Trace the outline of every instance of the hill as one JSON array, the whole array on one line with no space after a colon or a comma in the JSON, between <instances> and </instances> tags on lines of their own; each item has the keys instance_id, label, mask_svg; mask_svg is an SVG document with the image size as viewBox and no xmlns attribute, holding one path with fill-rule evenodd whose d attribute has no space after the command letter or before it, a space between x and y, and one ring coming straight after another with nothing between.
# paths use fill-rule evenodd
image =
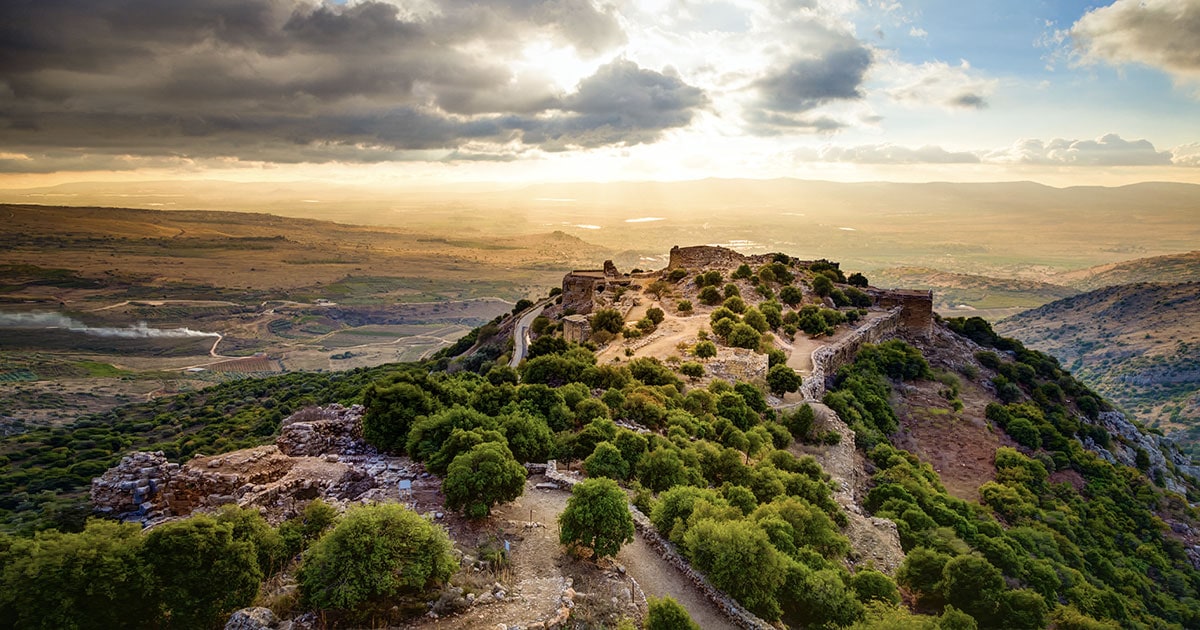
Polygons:
<instances>
[{"instance_id":1,"label":"hill","mask_svg":"<svg viewBox=\"0 0 1200 630\"><path fill-rule=\"evenodd\" d=\"M706 627L1194 627L1200 623L1196 482L1170 441L1141 431L1049 356L997 335L984 319L934 320L927 291L885 291L851 284L836 262L745 256L713 247L672 249L668 269L624 275L609 266L564 277L562 303L549 305L531 324L530 356L508 368L508 340L498 332L537 312L511 312L472 333L470 341L422 363L359 369L339 374L292 374L225 384L81 418L63 427L25 427L0 439L5 527L26 535L49 525L82 532L0 538L0 618L27 624L40 613L73 621L85 613L63 594L87 592L104 575L114 587L87 601L95 615L131 598L151 605L128 609L138 625L154 625L191 611L218 626L235 609L255 600L286 619L411 627L583 626L645 619L647 595L670 595ZM406 538L410 525L389 525L384 534L359 525L389 515L449 532L437 580L320 600L317 562L339 567L331 576L390 574L355 550ZM635 540L545 527L601 487L613 488L616 509L590 519L634 521ZM91 484L96 507L104 514L155 525L148 532L96 520L84 525L86 483L132 448L163 452L131 455ZM212 548L236 550L221 561L161 565L161 554L216 537ZM613 544L618 564L598 561L600 538ZM309 409L312 404L362 404L364 408ZM395 503L425 511L424 521ZM483 356L450 356L480 347Z\"/></svg>"},{"instance_id":2,"label":"hill","mask_svg":"<svg viewBox=\"0 0 1200 630\"><path fill-rule=\"evenodd\" d=\"M1028 279L1000 278L944 271L939 269L912 267L894 267L871 272L871 281L879 286L906 287L916 289L932 289L935 294L935 310L944 315L973 315L994 319L1076 294L1078 290L1059 284Z\"/></svg>"},{"instance_id":3,"label":"hill","mask_svg":"<svg viewBox=\"0 0 1200 630\"><path fill-rule=\"evenodd\" d=\"M1056 282L1068 285L1083 291L1118 285L1151 282L1200 282L1200 250L1191 252L1124 261L1061 274L1056 278Z\"/></svg>"},{"instance_id":4,"label":"hill","mask_svg":"<svg viewBox=\"0 0 1200 630\"><path fill-rule=\"evenodd\" d=\"M1022 340L1027 345L1057 357L1082 380L1129 412L1137 420L1162 431L1181 435L1186 449L1195 454L1200 433L1200 326L1200 282L1174 284L1141 283L1108 287L1053 302L996 323L997 332ZM1147 269L1142 265L1125 267L1126 270Z\"/></svg>"}]
</instances>

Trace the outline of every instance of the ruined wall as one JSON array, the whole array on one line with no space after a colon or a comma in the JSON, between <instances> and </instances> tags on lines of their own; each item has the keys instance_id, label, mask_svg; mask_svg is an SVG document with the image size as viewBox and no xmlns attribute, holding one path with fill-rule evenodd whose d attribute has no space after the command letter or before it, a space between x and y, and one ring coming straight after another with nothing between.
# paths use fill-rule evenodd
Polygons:
<instances>
[{"instance_id":1,"label":"ruined wall","mask_svg":"<svg viewBox=\"0 0 1200 630\"><path fill-rule=\"evenodd\" d=\"M562 306L564 311L571 311L581 314L587 314L592 312L596 283L603 283L602 272L596 271L575 271L564 275L562 286Z\"/></svg>"},{"instance_id":2,"label":"ruined wall","mask_svg":"<svg viewBox=\"0 0 1200 630\"><path fill-rule=\"evenodd\" d=\"M576 343L581 343L589 339L591 331L590 324L586 316L577 314L568 316L563 319L563 336L566 341Z\"/></svg>"},{"instance_id":3,"label":"ruined wall","mask_svg":"<svg viewBox=\"0 0 1200 630\"><path fill-rule=\"evenodd\" d=\"M670 251L668 270L681 268L736 267L748 261L747 257L735 251L717 246L695 246L685 247L673 246Z\"/></svg>"},{"instance_id":4,"label":"ruined wall","mask_svg":"<svg viewBox=\"0 0 1200 630\"><path fill-rule=\"evenodd\" d=\"M820 401L826 392L826 380L835 374L838 368L852 362L859 349L865 343L877 343L895 336L903 324L903 308L895 307L884 316L873 320L855 329L851 335L831 345L823 346L814 351L811 356L813 366L811 375L804 380L800 392L806 400Z\"/></svg>"},{"instance_id":5,"label":"ruined wall","mask_svg":"<svg viewBox=\"0 0 1200 630\"><path fill-rule=\"evenodd\" d=\"M932 332L933 324L933 298L932 291L905 290L872 290L868 292L873 298L877 306L887 309L898 308L902 309L901 322L906 333L922 338L928 338Z\"/></svg>"}]
</instances>

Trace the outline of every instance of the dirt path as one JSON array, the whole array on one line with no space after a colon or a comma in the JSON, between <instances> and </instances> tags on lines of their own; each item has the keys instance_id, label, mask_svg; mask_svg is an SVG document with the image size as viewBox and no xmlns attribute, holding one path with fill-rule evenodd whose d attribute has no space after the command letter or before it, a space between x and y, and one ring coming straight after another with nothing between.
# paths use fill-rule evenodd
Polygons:
<instances>
[{"instance_id":1,"label":"dirt path","mask_svg":"<svg viewBox=\"0 0 1200 630\"><path fill-rule=\"evenodd\" d=\"M634 541L624 546L617 557L617 561L625 566L627 571L639 584L647 597L657 597L670 596L687 609L691 617L703 629L738 630L715 606L696 590L694 586L673 567L664 562L646 542L639 537L635 537Z\"/></svg>"}]
</instances>

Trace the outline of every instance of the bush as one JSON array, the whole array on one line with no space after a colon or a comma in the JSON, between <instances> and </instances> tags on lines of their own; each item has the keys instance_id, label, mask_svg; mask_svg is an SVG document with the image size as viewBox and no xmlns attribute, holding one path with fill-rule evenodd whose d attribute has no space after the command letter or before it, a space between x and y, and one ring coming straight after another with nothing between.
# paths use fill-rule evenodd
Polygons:
<instances>
[{"instance_id":1,"label":"bush","mask_svg":"<svg viewBox=\"0 0 1200 630\"><path fill-rule=\"evenodd\" d=\"M167 523L150 531L141 550L142 561L153 576L157 598L168 614L171 627L188 628L210 627L235 610L249 605L258 591L263 575L258 564L255 545L234 539L234 526L229 523L220 523L208 516L194 516L185 520Z\"/></svg>"},{"instance_id":2,"label":"bush","mask_svg":"<svg viewBox=\"0 0 1200 630\"><path fill-rule=\"evenodd\" d=\"M789 285L782 288L779 293L779 298L783 303L793 307L801 303L803 298L801 290L797 287L792 285Z\"/></svg>"},{"instance_id":3,"label":"bush","mask_svg":"<svg viewBox=\"0 0 1200 630\"><path fill-rule=\"evenodd\" d=\"M595 445L591 454L584 459L583 468L588 477L598 478L602 477L619 480L627 478L629 471L629 465L622 455L621 451L613 444L607 441L601 441Z\"/></svg>"},{"instance_id":4,"label":"bush","mask_svg":"<svg viewBox=\"0 0 1200 630\"><path fill-rule=\"evenodd\" d=\"M869 286L869 279L861 273L855 272L850 275L847 280L848 284L854 287L865 287Z\"/></svg>"},{"instance_id":5,"label":"bush","mask_svg":"<svg viewBox=\"0 0 1200 630\"><path fill-rule=\"evenodd\" d=\"M761 336L759 332L750 326L744 323L734 324L727 336L727 341L730 346L753 350L757 349L761 341Z\"/></svg>"},{"instance_id":6,"label":"bush","mask_svg":"<svg viewBox=\"0 0 1200 630\"><path fill-rule=\"evenodd\" d=\"M819 296L826 297L830 295L834 288L833 282L827 277L823 275L817 275L812 282L813 291Z\"/></svg>"},{"instance_id":7,"label":"bush","mask_svg":"<svg viewBox=\"0 0 1200 630\"><path fill-rule=\"evenodd\" d=\"M724 299L720 291L711 286L707 286L702 289L698 295L698 298L703 304L711 306L718 304Z\"/></svg>"},{"instance_id":8,"label":"bush","mask_svg":"<svg viewBox=\"0 0 1200 630\"><path fill-rule=\"evenodd\" d=\"M623 330L624 326L624 318L619 311L612 309L598 309L591 317L590 323L592 331L605 331L615 335Z\"/></svg>"},{"instance_id":9,"label":"bush","mask_svg":"<svg viewBox=\"0 0 1200 630\"><path fill-rule=\"evenodd\" d=\"M691 378L696 379L703 377L705 372L703 364L688 361L681 364L679 368L680 373Z\"/></svg>"},{"instance_id":10,"label":"bush","mask_svg":"<svg viewBox=\"0 0 1200 630\"><path fill-rule=\"evenodd\" d=\"M391 608L394 598L406 595L418 595L446 581L457 570L457 563L451 554L452 546L445 530L399 504L385 503L350 508L334 529L315 543L305 555L297 576L303 603L317 608L351 612L360 618L374 603Z\"/></svg>"},{"instance_id":11,"label":"bush","mask_svg":"<svg viewBox=\"0 0 1200 630\"><path fill-rule=\"evenodd\" d=\"M802 383L800 375L793 369L784 364L777 364L769 369L767 376L767 380L768 386L773 394L780 396L789 393L798 391Z\"/></svg>"},{"instance_id":12,"label":"bush","mask_svg":"<svg viewBox=\"0 0 1200 630\"><path fill-rule=\"evenodd\" d=\"M576 549L586 549L597 559L608 556L615 556L622 545L633 540L634 526L628 507L628 500L624 492L611 479L597 478L583 481L575 486L564 510L559 517L560 543Z\"/></svg>"},{"instance_id":13,"label":"bush","mask_svg":"<svg viewBox=\"0 0 1200 630\"><path fill-rule=\"evenodd\" d=\"M715 357L717 353L717 346L712 342L707 340L699 342L694 346L693 353L697 358L705 359Z\"/></svg>"},{"instance_id":14,"label":"bush","mask_svg":"<svg viewBox=\"0 0 1200 630\"><path fill-rule=\"evenodd\" d=\"M694 566L705 574L713 585L735 598L752 611L768 620L778 619L782 611L776 594L785 581L787 560L771 543L766 533L754 523L744 520L722 522L710 519L702 519L690 528L684 536L684 547Z\"/></svg>"},{"instance_id":15,"label":"bush","mask_svg":"<svg viewBox=\"0 0 1200 630\"><path fill-rule=\"evenodd\" d=\"M691 301L685 299L678 302L676 307L678 311L685 313L689 313L693 311L693 305Z\"/></svg>"},{"instance_id":16,"label":"bush","mask_svg":"<svg viewBox=\"0 0 1200 630\"><path fill-rule=\"evenodd\" d=\"M510 501L522 495L526 474L525 468L515 460L507 445L495 442L485 442L475 446L469 451L457 456L449 466L443 485L447 508L454 510L462 510L465 516L472 519L480 519L488 516L492 507L497 503Z\"/></svg>"},{"instance_id":17,"label":"bush","mask_svg":"<svg viewBox=\"0 0 1200 630\"><path fill-rule=\"evenodd\" d=\"M647 617L644 626L644 630L700 630L700 626L693 621L687 611L673 598L668 596L661 598L649 597Z\"/></svg>"},{"instance_id":18,"label":"bush","mask_svg":"<svg viewBox=\"0 0 1200 630\"><path fill-rule=\"evenodd\" d=\"M735 313L739 314L743 313L747 310L747 306L745 302L741 297L735 295L725 299L721 306Z\"/></svg>"}]
</instances>

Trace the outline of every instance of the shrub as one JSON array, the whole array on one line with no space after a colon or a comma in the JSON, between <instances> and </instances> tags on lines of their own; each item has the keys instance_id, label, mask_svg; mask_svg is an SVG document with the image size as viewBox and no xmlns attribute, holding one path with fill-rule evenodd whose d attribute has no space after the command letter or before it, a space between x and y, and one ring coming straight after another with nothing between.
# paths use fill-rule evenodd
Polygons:
<instances>
[{"instance_id":1,"label":"shrub","mask_svg":"<svg viewBox=\"0 0 1200 630\"><path fill-rule=\"evenodd\" d=\"M698 295L698 298L703 304L711 306L721 303L723 299L721 292L714 287L710 286L707 286L702 289Z\"/></svg>"},{"instance_id":2,"label":"shrub","mask_svg":"<svg viewBox=\"0 0 1200 630\"><path fill-rule=\"evenodd\" d=\"M697 358L705 359L715 357L717 353L717 346L712 342L707 340L699 342L694 346L693 353Z\"/></svg>"},{"instance_id":3,"label":"shrub","mask_svg":"<svg viewBox=\"0 0 1200 630\"><path fill-rule=\"evenodd\" d=\"M780 396L789 393L798 391L802 383L800 375L793 369L784 364L777 364L769 369L767 376L767 380L768 386L773 394Z\"/></svg>"},{"instance_id":4,"label":"shrub","mask_svg":"<svg viewBox=\"0 0 1200 630\"><path fill-rule=\"evenodd\" d=\"M834 288L833 282L826 276L822 275L817 275L812 282L812 289L818 296L825 297L829 296Z\"/></svg>"},{"instance_id":5,"label":"shrub","mask_svg":"<svg viewBox=\"0 0 1200 630\"><path fill-rule=\"evenodd\" d=\"M578 549L586 549L597 559L608 556L615 556L623 544L632 541L635 529L625 493L611 479L597 478L583 481L575 486L564 510L559 517L560 533L560 543Z\"/></svg>"},{"instance_id":6,"label":"shrub","mask_svg":"<svg viewBox=\"0 0 1200 630\"><path fill-rule=\"evenodd\" d=\"M668 596L661 598L649 597L647 617L644 626L644 630L700 630L700 626L693 621L687 611L673 598Z\"/></svg>"},{"instance_id":7,"label":"shrub","mask_svg":"<svg viewBox=\"0 0 1200 630\"><path fill-rule=\"evenodd\" d=\"M745 302L741 297L735 295L725 299L722 305L724 307L735 313L739 314L743 313L747 310L747 306Z\"/></svg>"},{"instance_id":8,"label":"shrub","mask_svg":"<svg viewBox=\"0 0 1200 630\"><path fill-rule=\"evenodd\" d=\"M766 533L754 523L743 520L722 522L710 519L702 519L690 528L684 536L684 547L694 566L705 574L713 585L732 596L752 611L769 620L778 619L782 611L776 594L785 581L787 560L771 543Z\"/></svg>"},{"instance_id":9,"label":"shrub","mask_svg":"<svg viewBox=\"0 0 1200 630\"><path fill-rule=\"evenodd\" d=\"M303 603L317 608L362 613L374 603L388 607L393 605L391 599L399 596L420 594L447 580L458 567L451 553L452 546L446 531L399 504L384 503L350 508L335 528L315 543L305 555L297 576Z\"/></svg>"},{"instance_id":10,"label":"shrub","mask_svg":"<svg viewBox=\"0 0 1200 630\"><path fill-rule=\"evenodd\" d=\"M680 365L679 370L680 373L691 378L696 379L703 377L705 372L704 367L702 364L695 362L685 362Z\"/></svg>"},{"instance_id":11,"label":"shrub","mask_svg":"<svg viewBox=\"0 0 1200 630\"><path fill-rule=\"evenodd\" d=\"M869 286L869 279L861 273L855 272L850 275L847 280L847 283L854 287L865 287Z\"/></svg>"},{"instance_id":12,"label":"shrub","mask_svg":"<svg viewBox=\"0 0 1200 630\"><path fill-rule=\"evenodd\" d=\"M801 290L797 287L792 285L789 285L782 288L779 293L779 298L783 303L793 307L801 303L803 298Z\"/></svg>"},{"instance_id":13,"label":"shrub","mask_svg":"<svg viewBox=\"0 0 1200 630\"><path fill-rule=\"evenodd\" d=\"M693 305L691 301L685 299L678 302L676 307L678 311L685 313L689 313L693 311Z\"/></svg>"},{"instance_id":14,"label":"shrub","mask_svg":"<svg viewBox=\"0 0 1200 630\"><path fill-rule=\"evenodd\" d=\"M754 350L757 349L761 341L761 336L759 332L743 322L733 325L727 336L727 340L730 346Z\"/></svg>"},{"instance_id":15,"label":"shrub","mask_svg":"<svg viewBox=\"0 0 1200 630\"><path fill-rule=\"evenodd\" d=\"M595 445L591 454L584 459L583 467L588 477L598 478L602 477L619 480L627 478L629 471L629 465L622 455L621 451L613 444L607 441L601 441Z\"/></svg>"},{"instance_id":16,"label":"shrub","mask_svg":"<svg viewBox=\"0 0 1200 630\"><path fill-rule=\"evenodd\" d=\"M624 318L619 311L612 309L598 309L591 317L590 323L592 331L604 331L614 334L620 333L624 327Z\"/></svg>"}]
</instances>

